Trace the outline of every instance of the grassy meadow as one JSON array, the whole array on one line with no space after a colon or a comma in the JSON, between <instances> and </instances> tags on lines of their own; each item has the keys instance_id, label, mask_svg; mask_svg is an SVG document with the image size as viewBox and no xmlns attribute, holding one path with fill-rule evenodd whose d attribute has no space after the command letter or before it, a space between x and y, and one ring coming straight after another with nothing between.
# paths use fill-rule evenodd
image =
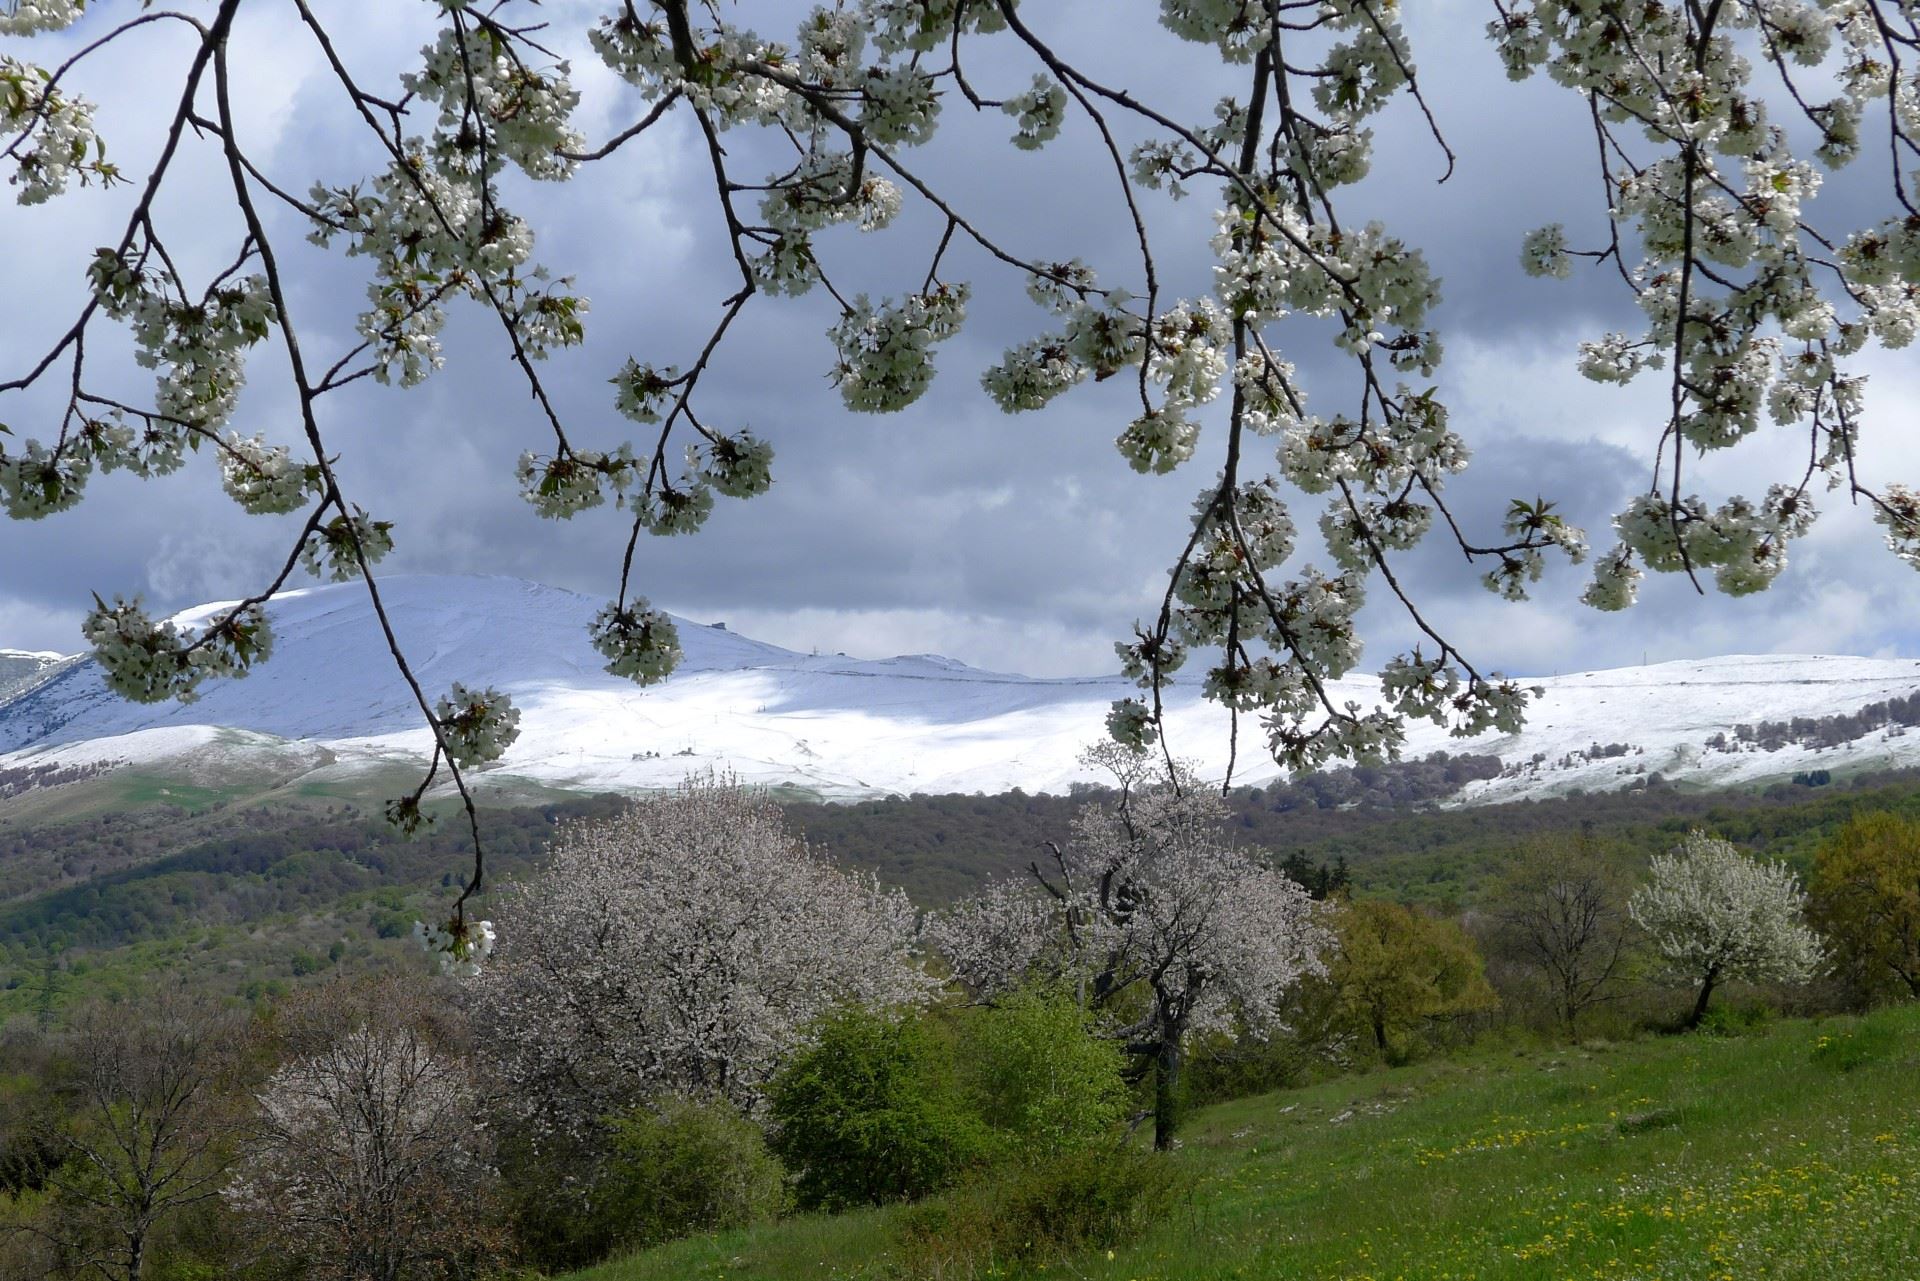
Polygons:
<instances>
[{"instance_id":1,"label":"grassy meadow","mask_svg":"<svg viewBox=\"0 0 1920 1281\"><path fill-rule=\"evenodd\" d=\"M1229 1281L1236 1278L1298 1278L1305 1281L1509 1281L1574 1278L1709 1281L1905 1281L1920 1274L1920 1006L1859 1017L1777 1022L1737 1036L1694 1035L1552 1050L1488 1049L1197 1110L1173 1155L1186 1186L1173 1212L1135 1242L1022 1268L986 1261L934 1271L919 1263L901 1231L909 1213L898 1207L843 1215L795 1217L763 1228L681 1241L576 1275L571 1281L883 1281L924 1275L957 1278L1069 1277L1089 1281Z\"/></svg>"}]
</instances>

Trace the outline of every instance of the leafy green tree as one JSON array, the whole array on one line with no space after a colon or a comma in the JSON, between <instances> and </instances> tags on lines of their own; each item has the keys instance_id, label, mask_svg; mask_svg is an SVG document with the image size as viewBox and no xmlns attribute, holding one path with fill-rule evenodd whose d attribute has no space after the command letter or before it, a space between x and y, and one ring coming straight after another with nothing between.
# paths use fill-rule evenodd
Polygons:
<instances>
[{"instance_id":1,"label":"leafy green tree","mask_svg":"<svg viewBox=\"0 0 1920 1281\"><path fill-rule=\"evenodd\" d=\"M1920 997L1920 820L1890 813L1871 813L1854 818L1816 850L1811 888L1814 913L1823 932L1835 943L1844 970L1869 992L1892 985L1909 997Z\"/></svg>"},{"instance_id":2,"label":"leafy green tree","mask_svg":"<svg viewBox=\"0 0 1920 1281\"><path fill-rule=\"evenodd\" d=\"M1334 917L1336 941L1329 963L1329 978L1344 1013L1371 1034L1377 1049L1386 1053L1400 1036L1438 1020L1490 1009L1498 1001L1485 978L1483 961L1473 943L1456 922L1433 916L1414 908L1381 900L1360 900L1343 906Z\"/></svg>"},{"instance_id":3,"label":"leafy green tree","mask_svg":"<svg viewBox=\"0 0 1920 1281\"><path fill-rule=\"evenodd\" d=\"M952 1045L930 1020L847 1008L827 1016L818 1026L812 1043L774 1080L769 1098L774 1150L794 1175L797 1199L804 1207L830 1209L916 1198L946 1186L987 1155L992 1137L977 1113L956 1068Z\"/></svg>"},{"instance_id":4,"label":"leafy green tree","mask_svg":"<svg viewBox=\"0 0 1920 1281\"><path fill-rule=\"evenodd\" d=\"M1017 989L991 1006L970 1012L963 1029L963 1074L975 1093L981 1117L1009 1148L1026 1157L1048 1157L1089 1145L1110 1134L1125 1116L1128 1100L1123 1074L1126 1057L1120 1045L1097 1034L1091 1015L1067 992L1040 988Z\"/></svg>"}]
</instances>

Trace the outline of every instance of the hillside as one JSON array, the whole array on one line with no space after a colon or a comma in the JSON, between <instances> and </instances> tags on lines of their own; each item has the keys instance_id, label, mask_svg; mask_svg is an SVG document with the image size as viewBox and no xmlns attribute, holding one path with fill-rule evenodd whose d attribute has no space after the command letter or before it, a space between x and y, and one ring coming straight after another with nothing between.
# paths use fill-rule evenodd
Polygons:
<instances>
[{"instance_id":1,"label":"hillside","mask_svg":"<svg viewBox=\"0 0 1920 1281\"><path fill-rule=\"evenodd\" d=\"M1193 1183L1189 1199L1136 1243L1085 1253L1040 1273L1011 1268L983 1274L1006 1279L1063 1275L1095 1281L1208 1281L1238 1277L1283 1277L1311 1281L1546 1281L1572 1277L1661 1278L1665 1281L1908 1281L1920 1268L1920 1008L1908 1006L1860 1018L1787 1023L1738 1040L1697 1036L1521 1055L1481 1053L1228 1103L1196 1113L1173 1160ZM766 1228L687 1240L576 1275L576 1281L786 1281L879 1281L914 1275L902 1242L900 1209L789 1219Z\"/></svg>"},{"instance_id":2,"label":"hillside","mask_svg":"<svg viewBox=\"0 0 1920 1281\"><path fill-rule=\"evenodd\" d=\"M26 688L49 673L52 669L67 660L59 653L16 650L0 648L0 702Z\"/></svg>"},{"instance_id":3,"label":"hillside","mask_svg":"<svg viewBox=\"0 0 1920 1281\"><path fill-rule=\"evenodd\" d=\"M930 654L878 659L795 653L713 626L680 621L686 659L674 678L647 690L606 674L585 635L598 600L516 579L395 577L386 590L394 623L428 691L492 685L511 694L523 713L520 741L477 781L499 803L671 786L691 770L711 767L798 795L841 800L914 793L1064 792L1091 777L1076 761L1114 699L1134 692L1116 676L1045 680L982 670ZM111 696L91 663L12 657L0 676L26 685L0 697L0 783L77 767L238 796L386 797L424 760L430 742L355 584L286 592L269 606L277 639L273 659L246 681L212 681L194 704L137 706ZM1694 787L1748 786L1821 770L1833 773L1920 766L1920 661L1816 656L1733 656L1537 679L1542 693L1522 734L1455 740L1425 721L1412 728L1406 755L1417 759L1437 750L1496 758L1499 765L1458 786L1450 801L1477 804L1634 786L1652 778ZM1216 778L1227 768L1224 716L1183 682L1167 697L1173 747ZM1240 754L1237 781L1273 783L1280 771L1255 748ZM1334 698L1375 706L1378 684L1359 675L1335 684ZM0 810L52 803L21 783ZM192 624L215 606L180 616Z\"/></svg>"},{"instance_id":4,"label":"hillside","mask_svg":"<svg viewBox=\"0 0 1920 1281\"><path fill-rule=\"evenodd\" d=\"M58 969L58 1002L93 991L131 991L161 968L196 986L244 999L330 974L421 959L406 939L413 921L443 912L471 856L463 822L442 822L419 840L403 841L378 817L333 800L188 806L176 791L121 810L32 823L0 817L0 1022L44 1003L50 965ZM1821 787L1778 785L1763 792L1688 793L1667 787L1409 814L1390 805L1298 805L1297 788L1242 789L1233 796L1235 837L1279 860L1297 856L1324 868L1343 863L1359 892L1453 908L1474 906L1520 847L1540 838L1583 832L1603 841L1631 874L1695 826L1804 867L1812 847L1858 811L1920 812L1920 778L1906 774L1862 777ZM793 827L844 864L872 870L925 906L939 906L998 876L1020 876L1045 840L1064 840L1079 798L1010 794L923 796L842 804L788 802ZM483 812L492 886L524 873L540 859L555 821L607 813L620 799L607 796ZM1328 800L1346 794L1327 780Z\"/></svg>"}]
</instances>

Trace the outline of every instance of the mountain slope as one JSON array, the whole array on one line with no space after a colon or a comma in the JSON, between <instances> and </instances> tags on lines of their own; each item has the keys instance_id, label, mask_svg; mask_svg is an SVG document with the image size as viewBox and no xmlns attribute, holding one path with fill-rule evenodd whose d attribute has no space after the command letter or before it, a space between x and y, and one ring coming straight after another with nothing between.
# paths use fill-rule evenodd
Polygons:
<instances>
[{"instance_id":1,"label":"mountain slope","mask_svg":"<svg viewBox=\"0 0 1920 1281\"><path fill-rule=\"evenodd\" d=\"M0 703L43 678L56 667L69 660L57 653L19 650L0 648Z\"/></svg>"},{"instance_id":2,"label":"mountain slope","mask_svg":"<svg viewBox=\"0 0 1920 1281\"><path fill-rule=\"evenodd\" d=\"M669 682L644 690L604 672L585 635L599 600L510 578L393 577L384 588L393 624L431 698L455 681L507 690L522 710L520 741L480 779L490 789L624 790L669 786L694 768L729 769L746 780L840 798L900 792L1061 791L1085 776L1075 757L1100 731L1108 704L1134 691L1118 677L1046 680L989 672L928 654L873 660L795 653L715 627L679 621L687 659ZM288 592L270 605L277 639L273 659L248 680L211 682L193 705L135 706L110 695L92 663L39 664L26 688L0 698L0 768L118 762L208 782L236 777L348 787L423 763L431 742L357 584ZM1720 786L1788 776L1802 770L1920 765L1920 734L1908 737L1898 719L1835 727L1739 740L1738 726L1832 718L1920 691L1920 662L1811 656L1740 656L1548 678L1523 734L1461 741L1426 723L1411 732L1408 754L1469 751L1502 757L1504 774L1469 785L1459 799L1479 801L1631 785L1651 774ZM1227 718L1182 685L1168 696L1172 746L1216 776L1226 768ZM1258 783L1279 774L1247 724L1236 778ZM1378 684L1360 676L1336 683L1334 698L1374 705ZM206 605L181 617L191 624L216 608Z\"/></svg>"}]
</instances>

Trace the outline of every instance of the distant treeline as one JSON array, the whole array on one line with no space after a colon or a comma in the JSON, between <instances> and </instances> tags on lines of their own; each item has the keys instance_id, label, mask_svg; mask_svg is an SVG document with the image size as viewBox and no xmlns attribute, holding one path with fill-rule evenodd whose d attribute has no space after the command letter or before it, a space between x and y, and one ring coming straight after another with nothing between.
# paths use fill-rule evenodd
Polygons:
<instances>
[{"instance_id":1,"label":"distant treeline","mask_svg":"<svg viewBox=\"0 0 1920 1281\"><path fill-rule=\"evenodd\" d=\"M1358 807L1412 809L1450 797L1473 781L1500 777L1503 763L1497 755L1452 754L1437 750L1422 759L1338 768L1304 775L1296 779L1249 790L1248 799L1278 814L1306 808L1331 809Z\"/></svg>"},{"instance_id":2,"label":"distant treeline","mask_svg":"<svg viewBox=\"0 0 1920 1281\"><path fill-rule=\"evenodd\" d=\"M1770 752L1792 745L1816 748L1833 748L1883 730L1903 730L1920 724L1920 692L1868 704L1853 712L1821 717L1796 717L1782 721L1767 721L1737 725L1731 737L1721 732L1706 740L1706 747L1720 751L1737 751L1743 746Z\"/></svg>"},{"instance_id":3,"label":"distant treeline","mask_svg":"<svg viewBox=\"0 0 1920 1281\"><path fill-rule=\"evenodd\" d=\"M234 962L246 948L246 976L294 983L335 963L374 965L377 953L404 948L413 921L446 910L471 860L463 823L445 821L416 841L401 840L379 819L338 805L159 809L0 829L0 1012L16 1008L45 982L45 957L59 956L65 992L149 965L190 966L207 981L238 991ZM1605 837L1628 859L1641 860L1699 826L1761 853L1803 862L1815 844L1857 812L1872 809L1920 814L1920 772L1837 779L1817 788L1780 783L1761 792L1686 792L1650 779L1639 789L1446 810L1397 808L1376 799L1400 795L1420 806L1492 768L1491 758L1453 757L1236 790L1230 799L1237 836L1322 894L1349 880L1356 892L1448 907L1472 906L1490 890L1518 851L1539 837L1582 832ZM785 807L796 828L837 860L873 871L929 908L951 901L995 877L1025 876L1048 842L1066 839L1075 812L1093 793L1077 795L909 796L844 805L794 803ZM612 812L624 801L604 796L549 806L482 812L489 843L488 885L497 886L534 866L559 821Z\"/></svg>"}]
</instances>

